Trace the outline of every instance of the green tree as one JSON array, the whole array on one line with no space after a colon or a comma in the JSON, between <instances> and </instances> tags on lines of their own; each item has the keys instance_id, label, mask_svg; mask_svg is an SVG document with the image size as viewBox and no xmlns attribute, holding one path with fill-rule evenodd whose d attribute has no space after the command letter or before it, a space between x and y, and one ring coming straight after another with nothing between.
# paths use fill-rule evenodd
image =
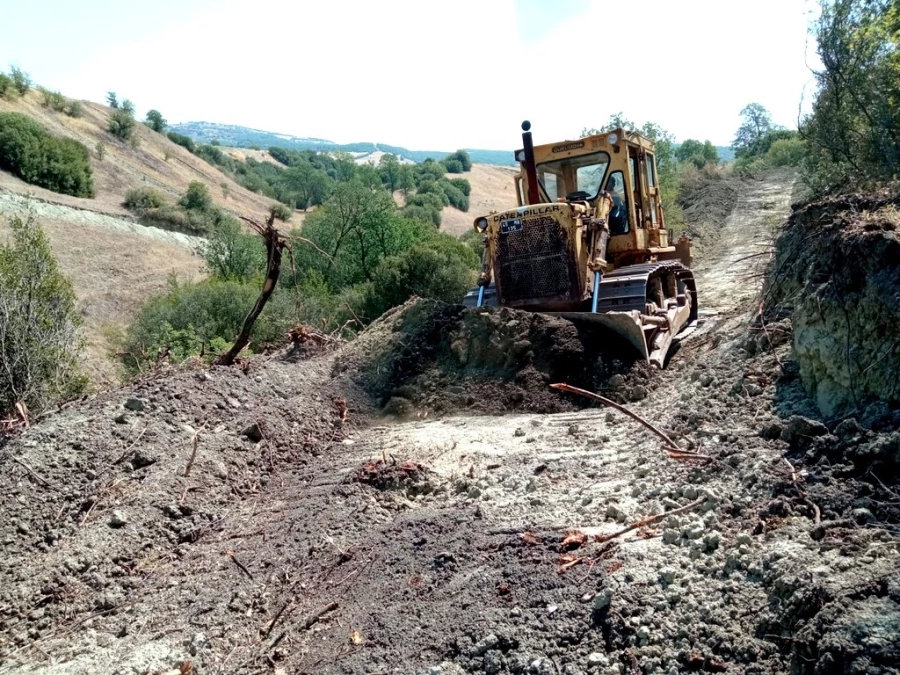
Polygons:
<instances>
[{"instance_id":1,"label":"green tree","mask_svg":"<svg viewBox=\"0 0 900 675\"><path fill-rule=\"evenodd\" d=\"M122 102L121 107L122 110L127 113L133 117L135 112L135 108L133 103L128 99L127 99Z\"/></svg>"},{"instance_id":2,"label":"green tree","mask_svg":"<svg viewBox=\"0 0 900 675\"><path fill-rule=\"evenodd\" d=\"M14 88L20 96L24 96L29 90L32 83L29 75L17 67L15 66L11 66L10 73L10 78L12 79Z\"/></svg>"},{"instance_id":3,"label":"green tree","mask_svg":"<svg viewBox=\"0 0 900 675\"><path fill-rule=\"evenodd\" d=\"M296 208L306 210L309 206L321 204L327 197L330 185L330 181L324 172L313 167L308 162L302 161L284 171L280 183L281 191L286 201Z\"/></svg>"},{"instance_id":4,"label":"green tree","mask_svg":"<svg viewBox=\"0 0 900 675\"><path fill-rule=\"evenodd\" d=\"M166 203L165 196L160 192L151 188L135 188L128 191L125 198L123 206L141 216L149 210L163 207Z\"/></svg>"},{"instance_id":5,"label":"green tree","mask_svg":"<svg viewBox=\"0 0 900 675\"><path fill-rule=\"evenodd\" d=\"M263 275L266 263L266 255L262 240L259 236L243 232L237 220L231 217L222 219L211 227L205 244L201 247L200 251L210 275L218 279L228 281L249 282Z\"/></svg>"},{"instance_id":6,"label":"green tree","mask_svg":"<svg viewBox=\"0 0 900 675\"><path fill-rule=\"evenodd\" d=\"M392 194L400 187L401 164L396 156L392 154L384 154L379 161L379 169L382 181Z\"/></svg>"},{"instance_id":7,"label":"green tree","mask_svg":"<svg viewBox=\"0 0 900 675\"><path fill-rule=\"evenodd\" d=\"M167 122L160 112L152 108L146 115L146 124L154 131L158 133L163 133L167 126Z\"/></svg>"},{"instance_id":8,"label":"green tree","mask_svg":"<svg viewBox=\"0 0 900 675\"><path fill-rule=\"evenodd\" d=\"M119 105L116 93L112 91L107 93L106 98L109 107L114 109L118 109Z\"/></svg>"},{"instance_id":9,"label":"green tree","mask_svg":"<svg viewBox=\"0 0 900 675\"><path fill-rule=\"evenodd\" d=\"M772 122L770 114L765 107L758 103L750 103L741 110L742 122L732 143L736 158L763 154L762 145L763 139L775 128Z\"/></svg>"},{"instance_id":10,"label":"green tree","mask_svg":"<svg viewBox=\"0 0 900 675\"><path fill-rule=\"evenodd\" d=\"M10 98L11 93L15 91L12 79L4 73L0 73L0 98Z\"/></svg>"},{"instance_id":11,"label":"green tree","mask_svg":"<svg viewBox=\"0 0 900 675\"><path fill-rule=\"evenodd\" d=\"M708 164L717 164L719 160L718 152L710 141L700 142L699 140L689 139L681 143L676 150L675 154L677 159L682 162L691 162L698 168L702 168Z\"/></svg>"},{"instance_id":12,"label":"green tree","mask_svg":"<svg viewBox=\"0 0 900 675\"><path fill-rule=\"evenodd\" d=\"M900 84L900 5L890 0L821 0L821 15L815 27L822 69L815 73L818 88L811 115L801 123L800 132L809 147L805 177L815 189L823 189L843 184L867 184L893 179L900 175Z\"/></svg>"},{"instance_id":13,"label":"green tree","mask_svg":"<svg viewBox=\"0 0 900 675\"><path fill-rule=\"evenodd\" d=\"M23 404L34 414L58 402L78 394L85 388L86 380L79 372L81 340L78 331L80 320L71 283L62 275L52 254L48 240L30 212L24 219L15 217L9 222L13 237L7 244L0 244L0 362L0 415L11 415L17 403Z\"/></svg>"}]
</instances>

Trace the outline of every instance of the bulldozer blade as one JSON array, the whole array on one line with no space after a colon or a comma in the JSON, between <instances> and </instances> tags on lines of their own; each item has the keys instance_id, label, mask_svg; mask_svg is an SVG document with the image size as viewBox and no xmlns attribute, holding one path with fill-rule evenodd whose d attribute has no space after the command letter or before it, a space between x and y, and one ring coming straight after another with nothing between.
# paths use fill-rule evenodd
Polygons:
<instances>
[{"instance_id":1,"label":"bulldozer blade","mask_svg":"<svg viewBox=\"0 0 900 675\"><path fill-rule=\"evenodd\" d=\"M548 313L568 320L574 323L600 328L609 334L611 338L629 345L644 361L649 362L650 356L640 313L634 310L625 312L608 312L604 313L576 312Z\"/></svg>"}]
</instances>

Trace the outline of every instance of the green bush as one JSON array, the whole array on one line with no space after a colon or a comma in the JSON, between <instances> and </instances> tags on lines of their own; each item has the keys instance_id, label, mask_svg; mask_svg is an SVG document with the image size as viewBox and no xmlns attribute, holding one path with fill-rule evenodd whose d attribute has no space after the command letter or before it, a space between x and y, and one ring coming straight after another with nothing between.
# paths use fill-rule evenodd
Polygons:
<instances>
[{"instance_id":1,"label":"green bush","mask_svg":"<svg viewBox=\"0 0 900 675\"><path fill-rule=\"evenodd\" d=\"M209 211L213 206L212 198L208 187L205 183L198 181L192 181L187 190L179 202L179 205L187 211Z\"/></svg>"},{"instance_id":2,"label":"green bush","mask_svg":"<svg viewBox=\"0 0 900 675\"><path fill-rule=\"evenodd\" d=\"M132 113L130 113L123 109L115 109L112 113L108 121L107 130L115 137L123 141L132 141L134 137L136 123Z\"/></svg>"},{"instance_id":3,"label":"green bush","mask_svg":"<svg viewBox=\"0 0 900 675\"><path fill-rule=\"evenodd\" d=\"M442 161L447 168L447 173L459 173L471 171L472 163L468 152L464 150L458 150L450 155L449 155ZM453 170L458 168L460 170Z\"/></svg>"},{"instance_id":4,"label":"green bush","mask_svg":"<svg viewBox=\"0 0 900 675\"><path fill-rule=\"evenodd\" d=\"M29 183L61 193L81 197L93 197L94 191L88 151L86 147L75 140L53 136L47 132L34 120L20 113L0 113L0 166Z\"/></svg>"},{"instance_id":5,"label":"green bush","mask_svg":"<svg viewBox=\"0 0 900 675\"><path fill-rule=\"evenodd\" d=\"M468 180L461 178L454 178L448 180L448 182L462 192L466 197L470 196L471 192L471 186Z\"/></svg>"},{"instance_id":6,"label":"green bush","mask_svg":"<svg viewBox=\"0 0 900 675\"><path fill-rule=\"evenodd\" d=\"M31 80L28 74L24 72L16 66L12 66L10 70L10 75L15 89L20 96L24 96L29 90L31 86Z\"/></svg>"},{"instance_id":7,"label":"green bush","mask_svg":"<svg viewBox=\"0 0 900 675\"><path fill-rule=\"evenodd\" d=\"M64 108L63 112L67 115L74 118L80 118L83 114L83 106L79 101L75 100L69 100Z\"/></svg>"},{"instance_id":8,"label":"green bush","mask_svg":"<svg viewBox=\"0 0 900 675\"><path fill-rule=\"evenodd\" d=\"M404 302L414 295L435 299L450 303L458 303L475 281L475 271L479 262L470 248L464 244L445 235L433 240L416 244L399 255L385 259L378 268L367 290L363 305L365 315L373 320L389 309Z\"/></svg>"},{"instance_id":9,"label":"green bush","mask_svg":"<svg viewBox=\"0 0 900 675\"><path fill-rule=\"evenodd\" d=\"M449 159L442 161L446 169L447 173L456 174L464 173L463 167L462 163L458 160L454 159Z\"/></svg>"},{"instance_id":10,"label":"green bush","mask_svg":"<svg viewBox=\"0 0 900 675\"><path fill-rule=\"evenodd\" d=\"M166 202L165 196L160 192L151 188L136 188L129 191L126 195L123 206L139 215L145 213L151 209L156 209L164 206Z\"/></svg>"},{"instance_id":11,"label":"green bush","mask_svg":"<svg viewBox=\"0 0 900 675\"><path fill-rule=\"evenodd\" d=\"M195 151L195 145L192 139L176 132L170 132L166 135L172 142L183 147L193 154Z\"/></svg>"},{"instance_id":12,"label":"green bush","mask_svg":"<svg viewBox=\"0 0 900 675\"><path fill-rule=\"evenodd\" d=\"M0 245L0 362L0 417L13 414L16 403L22 403L34 414L58 402L79 394L85 388L86 380L79 372L81 340L78 333L80 320L71 283L60 273L46 237L30 212L25 219L13 218L10 222L12 237L9 243Z\"/></svg>"},{"instance_id":13,"label":"green bush","mask_svg":"<svg viewBox=\"0 0 900 675\"><path fill-rule=\"evenodd\" d=\"M765 156L767 162L773 166L789 166L796 167L800 166L806 156L806 143L798 137L786 139L780 139L773 142Z\"/></svg>"},{"instance_id":14,"label":"green bush","mask_svg":"<svg viewBox=\"0 0 900 675\"><path fill-rule=\"evenodd\" d=\"M293 210L283 204L273 204L270 208L270 212L279 220L286 222L290 220L293 215Z\"/></svg>"},{"instance_id":15,"label":"green bush","mask_svg":"<svg viewBox=\"0 0 900 675\"><path fill-rule=\"evenodd\" d=\"M152 299L142 308L128 330L124 350L127 355L124 360L127 367L137 370L137 364L154 363L160 353L169 352L172 361L177 362L193 355L220 353L229 345L241 328L243 321L259 294L259 285L212 279L195 284L179 284L173 280L167 293ZM257 320L252 335L255 344L278 340L286 330L286 324L267 309Z\"/></svg>"},{"instance_id":16,"label":"green bush","mask_svg":"<svg viewBox=\"0 0 900 675\"><path fill-rule=\"evenodd\" d=\"M140 215L140 221L143 225L156 227L167 230L193 235L205 235L216 221L216 214L207 212L186 211L177 206L167 205L159 208L149 209Z\"/></svg>"},{"instance_id":17,"label":"green bush","mask_svg":"<svg viewBox=\"0 0 900 675\"><path fill-rule=\"evenodd\" d=\"M0 72L0 98L10 98L15 92L13 80L8 76Z\"/></svg>"},{"instance_id":18,"label":"green bush","mask_svg":"<svg viewBox=\"0 0 900 675\"><path fill-rule=\"evenodd\" d=\"M39 86L38 89L42 97L42 106L50 109L56 112L61 112L65 110L68 102L66 98L58 91L51 91Z\"/></svg>"}]
</instances>

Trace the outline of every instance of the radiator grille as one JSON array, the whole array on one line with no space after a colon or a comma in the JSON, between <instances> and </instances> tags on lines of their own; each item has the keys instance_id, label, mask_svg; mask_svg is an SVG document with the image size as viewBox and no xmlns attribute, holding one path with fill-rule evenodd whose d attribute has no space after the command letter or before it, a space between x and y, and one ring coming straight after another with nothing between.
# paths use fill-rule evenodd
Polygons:
<instances>
[{"instance_id":1,"label":"radiator grille","mask_svg":"<svg viewBox=\"0 0 900 675\"><path fill-rule=\"evenodd\" d=\"M548 215L524 220L520 229L499 234L498 251L499 286L502 302L507 303L521 301L573 297L577 292L577 282L574 255L567 243L566 232L556 220Z\"/></svg>"}]
</instances>

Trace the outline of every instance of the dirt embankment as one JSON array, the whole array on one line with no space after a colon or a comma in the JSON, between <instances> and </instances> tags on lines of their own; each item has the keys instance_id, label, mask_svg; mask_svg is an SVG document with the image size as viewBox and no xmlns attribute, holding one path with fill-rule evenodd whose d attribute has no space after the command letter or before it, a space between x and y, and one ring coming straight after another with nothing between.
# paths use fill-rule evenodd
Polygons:
<instances>
[{"instance_id":1,"label":"dirt embankment","mask_svg":"<svg viewBox=\"0 0 900 675\"><path fill-rule=\"evenodd\" d=\"M791 188L775 181L752 187L710 256L729 258L729 267L697 270L701 297L724 285L716 310L629 408L668 434L679 446L712 459L672 457L655 434L614 410L578 408L567 399L542 399L547 378L594 379L587 342L565 325L508 311L475 313L414 302L382 320L341 352L308 359L254 359L245 370L214 368L159 374L51 415L0 449L0 505L9 516L0 525L0 672L61 675L165 672L240 673L620 675L707 672L771 674L893 673L900 658L900 514L894 485L897 436L868 418L827 425L817 421L791 357L789 340L771 340L751 326L741 282L759 285L759 257L738 253L765 230L772 214ZM373 408L406 397L413 419L379 415ZM468 414L481 405L493 414Z\"/></svg>"},{"instance_id":2,"label":"dirt embankment","mask_svg":"<svg viewBox=\"0 0 900 675\"><path fill-rule=\"evenodd\" d=\"M777 319L789 315L793 326L794 348L802 376L822 412L832 418L859 410L874 402L896 408L900 406L900 282L900 198L895 190L876 195L852 195L832 198L797 206L779 238L767 290L767 304L771 315Z\"/></svg>"}]
</instances>

